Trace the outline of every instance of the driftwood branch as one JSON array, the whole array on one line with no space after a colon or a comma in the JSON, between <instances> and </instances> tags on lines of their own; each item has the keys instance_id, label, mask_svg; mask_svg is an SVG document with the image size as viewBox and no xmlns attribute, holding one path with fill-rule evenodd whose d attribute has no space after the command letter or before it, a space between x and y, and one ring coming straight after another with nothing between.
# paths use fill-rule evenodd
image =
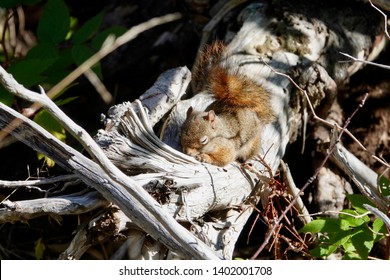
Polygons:
<instances>
[{"instance_id":1,"label":"driftwood branch","mask_svg":"<svg viewBox=\"0 0 390 280\"><path fill-rule=\"evenodd\" d=\"M79 178L75 175L71 174L69 175L63 175L55 177L49 178L45 178L33 180L21 181L8 181L0 180L0 188L7 188L30 187L43 185L56 183L59 182L64 182L75 181Z\"/></svg>"},{"instance_id":2,"label":"driftwood branch","mask_svg":"<svg viewBox=\"0 0 390 280\"><path fill-rule=\"evenodd\" d=\"M72 215L86 213L102 207L107 207L109 203L101 197L100 193L94 192L82 192L78 194L59 196L48 198L43 198L31 200L14 201L6 200L1 203L2 208L0 210L0 223L5 223L9 222L13 223L19 221L25 222L31 219L44 215L48 215L48 214L60 220L62 215Z\"/></svg>"},{"instance_id":3,"label":"driftwood branch","mask_svg":"<svg viewBox=\"0 0 390 280\"><path fill-rule=\"evenodd\" d=\"M362 194L363 194L371 201L382 211L387 212L390 207L390 197L384 197L381 193L379 189L378 180L378 175L364 164L351 153L340 144L336 144L336 148L332 156L332 161L351 178Z\"/></svg>"},{"instance_id":4,"label":"driftwood branch","mask_svg":"<svg viewBox=\"0 0 390 280\"><path fill-rule=\"evenodd\" d=\"M372 206L367 204L362 205L368 210L372 212L372 213L383 221L386 226L388 231L390 231L390 218L384 213L375 207Z\"/></svg>"},{"instance_id":5,"label":"driftwood branch","mask_svg":"<svg viewBox=\"0 0 390 280\"><path fill-rule=\"evenodd\" d=\"M244 165L233 163L223 168L200 163L180 152L180 137L179 132L189 106L203 110L213 101L213 97L204 93L200 93L187 100L181 100L192 77L186 67L171 70L162 74L154 86L135 102L116 105L110 109L104 120L104 129L100 130L93 141L89 135L65 116L45 95L26 90L0 68L0 79L9 91L33 102L39 102L63 124L83 145L93 158L94 162L55 139L35 124L0 103L0 127L11 133L21 141L50 157L71 174L75 174L87 185L93 187L109 201L115 203L126 216L120 215L113 218L118 222L113 233L122 230L121 222L126 219L138 227L128 235L128 240L116 254L122 256L127 249L131 258L151 258L156 249L167 254L155 254L168 257L195 258L199 259L232 258L235 244L253 209L252 205L260 201L266 206L271 174L276 173L289 141L294 141L307 124L302 117L310 106L314 114L326 112L337 96L337 87L344 84L362 65L356 61L348 65L338 63L340 51L363 59L372 60L383 47L384 40L378 33L380 22L374 15L366 12L354 2L347 16L339 6L332 7L328 5L317 7L317 3L290 3L286 1L274 1L272 5L264 0L242 7L236 5L247 1L236 1L223 9L209 26L202 42L212 37L213 28L225 31L230 56L228 62L240 66L240 71L270 91L272 108L277 115L276 122L265 127L262 136L262 146L259 152L259 160L255 158ZM79 258L94 242L87 237L94 225L94 221L78 231L73 242L60 258ZM222 20L226 12L233 13L238 30L233 36ZM290 180L296 203L308 223L308 214L299 198L301 193ZM301 98L291 80L297 80L298 86L307 93L307 99ZM157 241L144 245L145 233L150 235ZM8 127L14 118L19 119L19 126ZM161 127L160 138L154 134ZM148 254L141 256L148 248L152 248ZM127 248L135 244L132 253Z\"/></svg>"},{"instance_id":6,"label":"driftwood branch","mask_svg":"<svg viewBox=\"0 0 390 280\"><path fill-rule=\"evenodd\" d=\"M79 227L72 241L64 252L60 255L59 259L80 259L87 250L92 246L103 242L113 237L116 237L130 228L132 223L133 229L139 232L143 231L135 225L132 222L122 211L115 206L108 207L98 215L85 224ZM133 245L139 247L135 242Z\"/></svg>"},{"instance_id":7,"label":"driftwood branch","mask_svg":"<svg viewBox=\"0 0 390 280\"><path fill-rule=\"evenodd\" d=\"M134 181L123 174L109 161L89 135L66 116L59 109L51 100L44 95L27 90L13 79L4 69L0 67L0 81L9 91L32 102L39 102L69 130L100 163L107 171L102 170L98 165L71 148L63 144L31 121L0 103L1 127L26 144L51 158L66 169L79 175L81 180L100 191L104 197L116 204L145 230L157 239L164 240L166 246L188 258L217 258L215 254L206 246L187 231L176 223L172 216L168 215L155 200ZM7 125L17 118L21 124L15 128ZM165 238L159 235L165 231ZM152 215L149 211L156 212ZM161 222L167 224L162 226Z\"/></svg>"}]
</instances>

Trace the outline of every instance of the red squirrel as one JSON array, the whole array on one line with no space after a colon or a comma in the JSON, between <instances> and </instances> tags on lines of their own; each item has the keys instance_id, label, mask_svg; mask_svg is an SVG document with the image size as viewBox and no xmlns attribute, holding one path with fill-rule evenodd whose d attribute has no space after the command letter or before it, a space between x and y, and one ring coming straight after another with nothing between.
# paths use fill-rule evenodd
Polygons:
<instances>
[{"instance_id":1,"label":"red squirrel","mask_svg":"<svg viewBox=\"0 0 390 280\"><path fill-rule=\"evenodd\" d=\"M209 106L205 112L195 112L191 106L187 112L187 117L181 129L181 143L184 152L200 161L220 166L224 166L236 160L243 162L251 158L259 152L261 142L260 139L263 126L274 121L275 117L270 105L270 95L262 86L239 72L237 65L229 65L226 61L228 54L225 45L219 41L205 47L194 68L195 91L207 90L215 96L215 101Z\"/></svg>"}]
</instances>

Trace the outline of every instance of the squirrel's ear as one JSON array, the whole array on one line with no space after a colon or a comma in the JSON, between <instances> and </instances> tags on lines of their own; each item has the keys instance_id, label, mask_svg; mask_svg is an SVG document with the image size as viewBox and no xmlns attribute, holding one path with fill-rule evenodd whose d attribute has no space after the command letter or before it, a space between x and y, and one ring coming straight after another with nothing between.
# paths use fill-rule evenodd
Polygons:
<instances>
[{"instance_id":1,"label":"squirrel's ear","mask_svg":"<svg viewBox=\"0 0 390 280\"><path fill-rule=\"evenodd\" d=\"M205 116L206 120L210 122L213 129L215 129L215 121L216 115L214 111L215 110L212 110L208 111L206 118Z\"/></svg>"},{"instance_id":2,"label":"squirrel's ear","mask_svg":"<svg viewBox=\"0 0 390 280\"><path fill-rule=\"evenodd\" d=\"M207 119L212 122L213 121L215 120L216 115L214 110L209 110L211 111L208 111L207 115Z\"/></svg>"},{"instance_id":3,"label":"squirrel's ear","mask_svg":"<svg viewBox=\"0 0 390 280\"><path fill-rule=\"evenodd\" d=\"M193 108L194 107L190 106L187 111L187 119L193 112Z\"/></svg>"}]
</instances>

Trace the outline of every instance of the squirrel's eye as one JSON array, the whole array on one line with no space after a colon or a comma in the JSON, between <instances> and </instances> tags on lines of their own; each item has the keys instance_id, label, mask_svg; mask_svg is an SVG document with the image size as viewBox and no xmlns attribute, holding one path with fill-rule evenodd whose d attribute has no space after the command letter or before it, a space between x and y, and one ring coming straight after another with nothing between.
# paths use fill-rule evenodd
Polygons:
<instances>
[{"instance_id":1,"label":"squirrel's eye","mask_svg":"<svg viewBox=\"0 0 390 280\"><path fill-rule=\"evenodd\" d=\"M206 136L202 136L204 137L200 138L199 142L201 142L199 143L203 145L207 144L208 140L208 137Z\"/></svg>"}]
</instances>

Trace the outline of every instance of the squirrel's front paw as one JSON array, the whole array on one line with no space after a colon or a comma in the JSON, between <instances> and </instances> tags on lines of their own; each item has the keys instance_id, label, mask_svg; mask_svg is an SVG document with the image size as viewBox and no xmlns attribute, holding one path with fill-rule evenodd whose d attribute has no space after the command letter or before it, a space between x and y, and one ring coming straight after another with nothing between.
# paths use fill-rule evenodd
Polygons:
<instances>
[{"instance_id":1,"label":"squirrel's front paw","mask_svg":"<svg viewBox=\"0 0 390 280\"><path fill-rule=\"evenodd\" d=\"M201 162L208 163L222 167L225 166L231 162L234 161L235 158L233 153L227 153L226 150L224 155L223 153L220 157L219 154L210 154L202 153L195 156L196 159Z\"/></svg>"},{"instance_id":2,"label":"squirrel's front paw","mask_svg":"<svg viewBox=\"0 0 390 280\"><path fill-rule=\"evenodd\" d=\"M196 154L195 159L201 162L208 163L213 163L213 161L211 157L208 154L202 153L197 155Z\"/></svg>"}]
</instances>

